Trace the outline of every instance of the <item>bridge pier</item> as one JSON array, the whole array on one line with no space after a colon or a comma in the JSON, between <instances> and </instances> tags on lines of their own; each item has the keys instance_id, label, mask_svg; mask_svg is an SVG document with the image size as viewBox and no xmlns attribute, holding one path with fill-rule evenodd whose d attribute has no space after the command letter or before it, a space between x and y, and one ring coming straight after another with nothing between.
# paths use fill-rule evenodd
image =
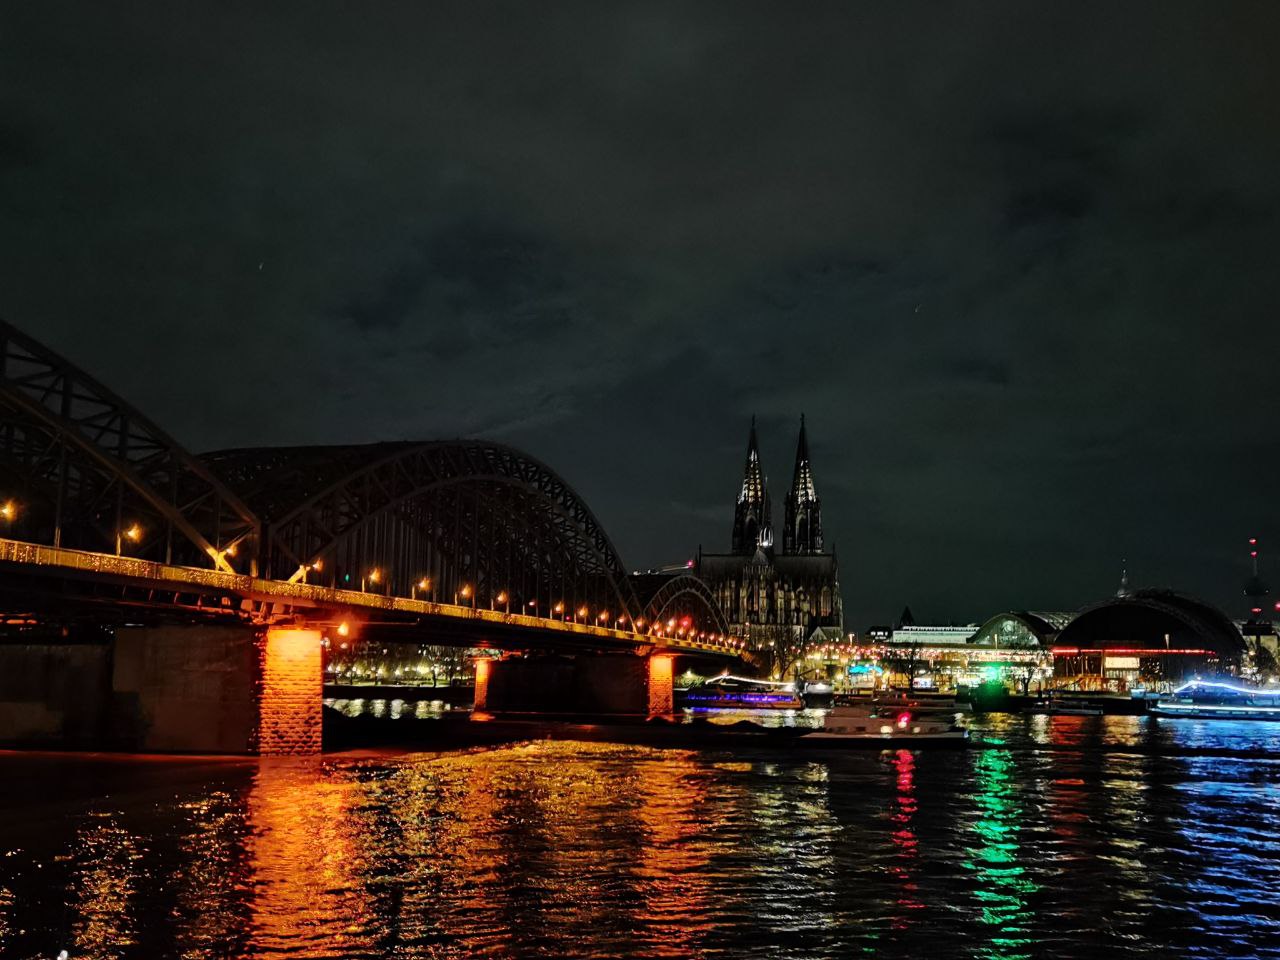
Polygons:
<instances>
[{"instance_id":1,"label":"bridge pier","mask_svg":"<svg viewBox=\"0 0 1280 960\"><path fill-rule=\"evenodd\" d=\"M112 681L115 713L131 749L146 751L238 753L271 755L320 753L321 746L322 673L319 631L296 629L182 625L120 629L116 635Z\"/></svg>"},{"instance_id":2,"label":"bridge pier","mask_svg":"<svg viewBox=\"0 0 1280 960\"><path fill-rule=\"evenodd\" d=\"M42 642L0 646L0 743L22 747L48 746L151 752L260 754L315 754L321 750L322 672L319 631L230 625L171 625L120 627L109 640L95 643Z\"/></svg>"},{"instance_id":3,"label":"bridge pier","mask_svg":"<svg viewBox=\"0 0 1280 960\"><path fill-rule=\"evenodd\" d=\"M649 716L671 713L673 708L673 658L665 654L645 658L629 654L596 654L571 657L552 656L481 661L477 663L475 691L475 710L490 712L612 714Z\"/></svg>"}]
</instances>

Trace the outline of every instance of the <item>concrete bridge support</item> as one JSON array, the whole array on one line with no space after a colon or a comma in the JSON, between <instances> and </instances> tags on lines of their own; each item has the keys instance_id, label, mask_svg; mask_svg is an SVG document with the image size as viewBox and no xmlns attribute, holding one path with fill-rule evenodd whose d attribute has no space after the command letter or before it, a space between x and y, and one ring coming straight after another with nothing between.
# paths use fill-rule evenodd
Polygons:
<instances>
[{"instance_id":1,"label":"concrete bridge support","mask_svg":"<svg viewBox=\"0 0 1280 960\"><path fill-rule=\"evenodd\" d=\"M647 658L626 654L598 654L569 657L540 657L482 661L476 666L475 709L479 711L553 714L578 713L652 716L671 713L673 708L673 657L658 654Z\"/></svg>"},{"instance_id":2,"label":"concrete bridge support","mask_svg":"<svg viewBox=\"0 0 1280 960\"><path fill-rule=\"evenodd\" d=\"M320 636L317 631L232 625L165 625L120 628L109 643L85 644L38 643L0 646L0 741L7 745L71 747L149 752L261 754L314 754L321 750L322 673Z\"/></svg>"}]
</instances>

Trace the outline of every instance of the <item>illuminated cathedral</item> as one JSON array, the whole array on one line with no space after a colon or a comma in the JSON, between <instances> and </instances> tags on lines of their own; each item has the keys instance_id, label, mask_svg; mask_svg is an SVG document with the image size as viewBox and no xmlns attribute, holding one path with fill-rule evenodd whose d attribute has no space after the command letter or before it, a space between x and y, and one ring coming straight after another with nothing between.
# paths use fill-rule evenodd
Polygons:
<instances>
[{"instance_id":1,"label":"illuminated cathedral","mask_svg":"<svg viewBox=\"0 0 1280 960\"><path fill-rule=\"evenodd\" d=\"M751 426L743 478L736 502L729 554L698 553L695 572L708 585L731 624L732 633L745 638L752 649L778 651L773 663L780 673L796 666L782 650L795 650L807 642L837 642L843 638L842 605L835 551L825 552L820 501L817 495L804 420L802 415L791 485L785 499L780 551L775 542L770 495L760 456L754 417Z\"/></svg>"}]
</instances>

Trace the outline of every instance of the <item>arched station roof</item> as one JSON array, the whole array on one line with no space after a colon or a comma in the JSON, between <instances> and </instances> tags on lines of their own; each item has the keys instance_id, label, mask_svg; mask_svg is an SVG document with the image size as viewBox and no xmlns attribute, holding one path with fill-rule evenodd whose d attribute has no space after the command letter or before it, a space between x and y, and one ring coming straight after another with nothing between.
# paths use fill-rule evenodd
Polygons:
<instances>
[{"instance_id":1,"label":"arched station roof","mask_svg":"<svg viewBox=\"0 0 1280 960\"><path fill-rule=\"evenodd\" d=\"M1015 610L996 614L983 623L968 642L982 645L1007 644L1012 637L1022 645L1046 645L1054 639L1073 617L1073 613Z\"/></svg>"},{"instance_id":2,"label":"arched station roof","mask_svg":"<svg viewBox=\"0 0 1280 960\"><path fill-rule=\"evenodd\" d=\"M1084 649L1130 648L1169 649L1204 649L1223 659L1237 660L1244 654L1246 647L1240 632L1223 612L1205 602L1174 591L1148 589L1109 599L1085 610L1073 619L1057 637L1055 646Z\"/></svg>"}]
</instances>

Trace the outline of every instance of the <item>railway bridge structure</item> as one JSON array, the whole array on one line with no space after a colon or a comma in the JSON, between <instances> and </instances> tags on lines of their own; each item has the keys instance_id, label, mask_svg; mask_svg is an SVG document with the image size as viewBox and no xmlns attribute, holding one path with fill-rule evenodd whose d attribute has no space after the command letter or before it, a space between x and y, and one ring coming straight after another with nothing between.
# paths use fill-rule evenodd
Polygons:
<instances>
[{"instance_id":1,"label":"railway bridge structure","mask_svg":"<svg viewBox=\"0 0 1280 960\"><path fill-rule=\"evenodd\" d=\"M669 711L674 657L692 656L730 662L747 657L703 583L689 575L660 582L631 576L603 527L574 489L548 465L510 446L481 440L402 442L339 446L248 448L193 455L138 410L77 366L12 325L0 321L0 665L9 659L8 682L0 679L0 730L73 722L78 688L65 677L83 675L106 705L79 723L109 727L114 743L148 749L305 753L319 750L323 650L340 635L506 651L503 661L479 664L476 693L482 704L490 676L516 655L557 652L610 672L619 710ZM77 638L110 636L96 668Z\"/></svg>"}]
</instances>

